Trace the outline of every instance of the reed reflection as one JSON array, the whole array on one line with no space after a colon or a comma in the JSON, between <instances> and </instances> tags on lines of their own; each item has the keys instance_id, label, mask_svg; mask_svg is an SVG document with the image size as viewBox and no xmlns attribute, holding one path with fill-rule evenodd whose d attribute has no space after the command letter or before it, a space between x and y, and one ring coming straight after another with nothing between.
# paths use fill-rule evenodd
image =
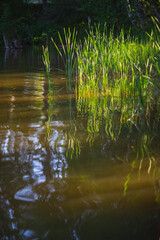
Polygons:
<instances>
[{"instance_id":1,"label":"reed reflection","mask_svg":"<svg viewBox=\"0 0 160 240\"><path fill-rule=\"evenodd\" d=\"M22 95L19 95L19 87L15 87L15 98L11 97L11 103L7 111L10 112L10 116L8 120L8 125L1 118L1 131L0 135L1 157L1 201L3 208L1 208L2 215L4 215L5 223L1 222L1 227L2 237L14 239L25 238L26 239L43 235L47 237L47 228L42 235L37 230L30 226L31 219L38 220L36 210L32 212L33 209L36 209L35 203L39 202L48 201L53 193L56 191L58 202L60 201L63 190L63 181L61 180L67 178L67 172L68 166L64 152L65 148L65 140L62 129L64 126L63 122L55 121L52 119L54 102L48 89L43 75L34 73L33 75L28 75L22 88ZM26 222L25 228L21 223L22 219ZM13 99L15 103L15 105L13 109ZM47 127L51 129L48 132ZM17 213L19 217L17 218Z\"/></svg>"},{"instance_id":2,"label":"reed reflection","mask_svg":"<svg viewBox=\"0 0 160 240\"><path fill-rule=\"evenodd\" d=\"M79 93L77 97L77 108L78 112L81 116L85 115L87 119L86 129L88 133L86 140L92 146L94 146L96 139L100 139L100 135L105 142L102 146L102 151L104 155L109 156L112 152L112 159L130 164L132 171L136 169L140 174L144 161L148 161L148 167L147 172L150 173L151 169L154 176L154 171L159 165L159 156L157 159L157 152L159 155L159 146L160 140L157 134L160 132L159 123L159 101L160 97L157 91L157 86L150 85L146 89L145 76L143 80L140 75L140 79L134 79L134 81L129 84L128 80L123 78L118 80L112 81L105 92L103 90L100 92L95 90L89 93L85 87L79 89ZM124 194L126 194L127 184L131 176L127 174L127 179L124 186ZM138 86L142 81L144 84Z\"/></svg>"}]
</instances>

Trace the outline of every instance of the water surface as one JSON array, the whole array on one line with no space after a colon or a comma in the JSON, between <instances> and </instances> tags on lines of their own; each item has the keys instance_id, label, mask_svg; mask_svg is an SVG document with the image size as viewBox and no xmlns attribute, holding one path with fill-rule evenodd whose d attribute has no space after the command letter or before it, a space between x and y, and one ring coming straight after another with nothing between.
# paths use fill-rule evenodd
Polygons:
<instances>
[{"instance_id":1,"label":"water surface","mask_svg":"<svg viewBox=\"0 0 160 240\"><path fill-rule=\"evenodd\" d=\"M0 239L51 239L100 240L141 239L149 240L158 239L160 224L159 211L159 177L158 173L159 153L159 133L143 131L123 129L118 139L114 140L107 136L102 126L93 142L88 140L87 124L88 118L87 114L82 114L77 110L75 96L67 93L65 74L61 71L56 70L64 67L57 57L53 57L53 68L51 74L51 86L53 93L49 92L48 82L41 59L41 49L33 48L14 52L1 52L0 83ZM155 157L149 175L148 170L150 163L146 155L141 166L141 156L137 158L138 150L146 138L152 138L149 147L151 151L150 155Z\"/></svg>"}]
</instances>

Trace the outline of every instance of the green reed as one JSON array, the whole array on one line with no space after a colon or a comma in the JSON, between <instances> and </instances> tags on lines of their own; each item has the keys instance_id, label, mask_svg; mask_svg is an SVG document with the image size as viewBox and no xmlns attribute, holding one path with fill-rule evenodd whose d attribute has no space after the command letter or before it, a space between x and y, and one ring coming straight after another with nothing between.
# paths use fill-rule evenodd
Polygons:
<instances>
[{"instance_id":1,"label":"green reed","mask_svg":"<svg viewBox=\"0 0 160 240\"><path fill-rule=\"evenodd\" d=\"M132 80L129 84L134 84L135 79L140 78L138 77L144 78L143 76L145 75L145 85L148 78L155 74L156 69L152 67L157 65L155 58L158 54L157 49L154 48L150 39L146 42L141 42L137 39L131 38L130 36L124 37L124 33L123 29L118 37L114 37L112 31L108 34L106 27L102 34L97 27L95 31L91 30L88 36L85 40L83 47L79 47L77 57L79 78L78 87L78 94L83 95L94 94L98 89L103 95L108 88L108 84L109 80L113 79L116 81L121 82L121 87L125 86L125 80L123 79L129 78ZM139 83L144 85L144 79ZM149 83L148 79L147 83Z\"/></svg>"},{"instance_id":2,"label":"green reed","mask_svg":"<svg viewBox=\"0 0 160 240\"><path fill-rule=\"evenodd\" d=\"M42 47L43 53L42 57L44 65L45 65L47 77L48 79L49 89L50 91L50 62L49 53L48 46L44 47L43 45Z\"/></svg>"},{"instance_id":3,"label":"green reed","mask_svg":"<svg viewBox=\"0 0 160 240\"><path fill-rule=\"evenodd\" d=\"M118 37L114 37L113 31L108 32L105 26L103 32L100 32L99 26L94 29L91 29L86 38L83 45L78 48L77 52L78 78L77 95L78 103L84 102L91 97L93 102L93 97L100 97L104 96L109 99L113 99L112 100L112 111L116 111L118 103L113 104L116 100L124 104L118 110L121 114L121 122L127 119L133 123L139 114L146 116L149 114L149 109L151 106L154 93L152 91L155 80L153 79L159 77L159 40L158 42L159 37L156 37L156 40L146 35L146 39L142 41L129 35L125 36L123 29ZM132 104L131 108L128 108L128 104ZM158 24L157 26L157 32L159 33Z\"/></svg>"},{"instance_id":4,"label":"green reed","mask_svg":"<svg viewBox=\"0 0 160 240\"><path fill-rule=\"evenodd\" d=\"M141 128L140 124L144 119L148 122L154 105L155 93L159 88L157 80L160 74L160 31L158 21L154 18L155 30L150 34L146 35L146 39L139 39L131 35L130 32L126 36L123 29L122 29L119 35L115 37L113 29L109 31L105 25L103 31L100 30L100 25L90 29L82 45L77 43L77 33L75 29L73 31L64 29L63 38L58 32L61 48L52 40L57 50L64 61L67 75L69 92L71 92L73 74L76 66L77 71L76 84L75 90L77 99L77 108L79 112L88 114L87 130L88 134L88 140L92 145L94 140L100 131L101 126L105 121L105 132L113 141L117 141L121 132L122 128L132 129L133 125L137 129ZM147 155L146 146L144 150ZM71 150L73 148L71 143Z\"/></svg>"},{"instance_id":5,"label":"green reed","mask_svg":"<svg viewBox=\"0 0 160 240\"><path fill-rule=\"evenodd\" d=\"M87 141L93 146L95 139L104 131L108 140L115 144L121 139L121 135L126 131L131 140L135 133L140 133L139 143L135 146L130 143L130 152L132 152L131 161L131 169L138 169L139 176L140 174L144 159L148 158L148 173L151 173L151 168L155 161L154 157L150 149L151 141L150 136L151 128L155 130L160 120L159 113L155 119L152 119L152 115L155 108L159 108L160 102L159 85L158 79L160 74L160 32L158 20L154 19L155 29L150 34L146 35L146 39L139 39L133 36L131 37L130 33L126 36L123 29L118 36L114 36L113 30L109 31L105 25L102 32L99 26L90 29L87 36L84 40L83 44L77 44L77 34L75 30L72 34L70 30L64 30L64 41L59 33L59 37L62 49L57 46L53 40L53 42L59 53L65 61L66 70L68 81L68 89L71 91L73 73L76 65L77 67L76 87L77 109L80 115L87 114ZM76 130L69 132L66 136L68 144L68 149L67 154L73 155L73 153L80 154L80 142L77 137ZM132 172L130 172L127 176L124 186L124 196L126 193L129 180L130 181ZM125 161L129 162L129 157L127 156ZM156 106L155 99L159 104ZM116 156L117 160L122 157Z\"/></svg>"},{"instance_id":6,"label":"green reed","mask_svg":"<svg viewBox=\"0 0 160 240\"><path fill-rule=\"evenodd\" d=\"M70 28L69 27L67 31L64 27L63 32L63 38L59 32L58 31L58 35L61 46L61 48L57 46L57 45L53 39L52 37L52 41L58 52L64 61L65 67L68 83L68 89L70 93L72 89L72 81L73 73L75 68L76 60L76 50L77 32L75 28L74 28L72 32Z\"/></svg>"},{"instance_id":7,"label":"green reed","mask_svg":"<svg viewBox=\"0 0 160 240\"><path fill-rule=\"evenodd\" d=\"M77 90L77 110L83 114L86 113L88 117L87 122L88 140L91 145L94 143L95 139L101 132L102 125L108 138L115 143L119 141L121 135L124 130L128 131L128 136L132 136L135 131L140 133L139 142L136 146L130 145L130 151L132 154L132 158L127 157L124 161L131 161L131 171L127 176L124 185L124 195L126 195L127 187L132 175L133 170L138 168L138 174L140 175L144 159L148 159L148 174L156 166L156 162L151 150L152 141L150 135L151 131L158 131L157 125L160 120L159 113L160 107L160 88L158 79L160 75L160 30L158 21L154 19L155 28L150 34L146 35L146 39L139 39L125 35L123 29L118 37L114 37L112 30L108 33L105 27L103 33L100 32L98 26L95 31L91 30L85 40L83 47L79 47L77 56L79 79ZM156 117L152 116L154 111L157 111ZM117 155L116 159L121 159Z\"/></svg>"}]
</instances>

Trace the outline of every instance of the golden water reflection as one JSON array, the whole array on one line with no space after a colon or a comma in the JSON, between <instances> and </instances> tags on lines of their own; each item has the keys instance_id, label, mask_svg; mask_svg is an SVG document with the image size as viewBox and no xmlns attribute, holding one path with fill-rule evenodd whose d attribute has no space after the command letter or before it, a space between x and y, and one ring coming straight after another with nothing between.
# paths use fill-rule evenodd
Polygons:
<instances>
[{"instance_id":1,"label":"golden water reflection","mask_svg":"<svg viewBox=\"0 0 160 240\"><path fill-rule=\"evenodd\" d=\"M51 77L53 95L50 94L45 74L41 71L29 73L0 74L0 239L102 239L153 239L158 237L158 205L155 201L155 193L158 198L158 176L156 171L153 177L147 173L148 161L144 162L140 176L127 160L129 154L134 155L130 146L137 145L139 136L133 134L131 139L123 135L116 143L101 131L92 146L86 142L87 136L87 118L85 114L81 116L77 110L75 101L73 96L68 96L65 88L66 82L62 73L54 73ZM127 187L127 195L123 195L124 185L129 172L132 171ZM81 149L76 155L76 146ZM117 156L122 159L126 161L120 161ZM68 148L71 150L66 155ZM155 156L158 163L159 158Z\"/></svg>"}]
</instances>

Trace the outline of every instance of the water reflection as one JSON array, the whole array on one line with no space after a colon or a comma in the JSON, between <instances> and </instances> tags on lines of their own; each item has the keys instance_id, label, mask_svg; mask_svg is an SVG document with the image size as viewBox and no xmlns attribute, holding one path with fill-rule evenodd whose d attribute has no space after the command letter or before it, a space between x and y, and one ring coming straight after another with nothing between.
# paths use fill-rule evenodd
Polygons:
<instances>
[{"instance_id":1,"label":"water reflection","mask_svg":"<svg viewBox=\"0 0 160 240\"><path fill-rule=\"evenodd\" d=\"M45 75L34 73L35 74L28 75L17 84L16 74L14 79L13 74L11 85L14 86L14 96L8 97L8 91L3 92L3 98L1 102L1 130L0 135L1 157L1 203L5 210L1 209L1 212L8 215L4 217L6 222L4 226L2 225L0 231L1 232L0 236L6 239L20 239L18 238L32 239L35 237L42 237L42 235L37 234L33 228L25 228L21 226L21 223L16 221L15 212L21 215L21 211L25 218L25 222L31 218L32 220L38 217L28 210L34 208L33 205L25 206L26 202L32 204L38 201L41 202L50 198L52 193L56 191L58 202L62 198L57 194L62 184L60 179L67 177L67 172L68 166L64 152L65 140L61 128L64 128L62 121L52 121L52 112L50 109L52 105L47 87ZM51 134L45 138L46 134L46 122L51 129ZM2 79L0 86L1 89L6 86ZM44 231L44 238L47 238L48 233ZM57 188L54 184L55 179L57 179ZM4 109L4 105L9 106ZM9 206L12 201L12 207ZM4 110L6 114L2 114ZM7 225L9 229L5 229ZM24 211L24 206L27 212ZM7 120L7 125L5 120Z\"/></svg>"},{"instance_id":2,"label":"water reflection","mask_svg":"<svg viewBox=\"0 0 160 240\"><path fill-rule=\"evenodd\" d=\"M119 114L108 109L109 102L102 98L87 100L84 105L79 102L77 111L75 102L71 95L68 98L64 87L66 83L64 77L61 73L51 77L51 88L53 92L49 92L48 81L43 71L33 71L25 73L0 73L0 239L102 239L156 239L158 235L157 224L158 226L157 207L155 200L155 191L159 197L158 165L155 175L155 190L153 186L153 178L148 178L148 163L144 162L141 171L141 180L137 177L137 173L134 169L135 164L133 160L137 158L138 151L142 154L148 147L150 156L158 160L159 151L157 143L159 139L159 123L155 121L151 124L154 134L144 125L143 133L138 131L138 126L133 129L118 125ZM123 196L124 183L129 172L132 171L126 196ZM106 127L101 111L108 117L108 123ZM131 161L133 167L129 166ZM90 144L86 141L87 137Z\"/></svg>"},{"instance_id":3,"label":"water reflection","mask_svg":"<svg viewBox=\"0 0 160 240\"><path fill-rule=\"evenodd\" d=\"M145 157L148 157L149 163L148 172L150 172L152 164L155 160L154 154L152 154L152 145L154 141L159 145L159 138L157 138L157 134L159 131L159 101L160 95L157 91L157 86L152 86L147 88L143 86L137 87L138 79L135 79L135 84L127 84L127 78L113 81L109 86L106 93L102 92L95 92L93 96L88 93L82 92L80 87L80 92L77 98L77 110L81 116L86 115L87 117L87 123L86 127L88 134L87 140L91 146L99 135L105 135L106 133L107 142L112 143L112 146L118 144L121 148L124 142L119 143L122 139L127 138L124 144L128 147L124 152L125 156L123 157L119 155L120 151L117 152L116 158L124 162L129 161L129 155L131 155L131 161L134 161L133 165L140 160L139 171L141 168L142 162ZM107 143L103 147L103 151L106 149ZM156 98L152 97L156 94Z\"/></svg>"}]
</instances>

